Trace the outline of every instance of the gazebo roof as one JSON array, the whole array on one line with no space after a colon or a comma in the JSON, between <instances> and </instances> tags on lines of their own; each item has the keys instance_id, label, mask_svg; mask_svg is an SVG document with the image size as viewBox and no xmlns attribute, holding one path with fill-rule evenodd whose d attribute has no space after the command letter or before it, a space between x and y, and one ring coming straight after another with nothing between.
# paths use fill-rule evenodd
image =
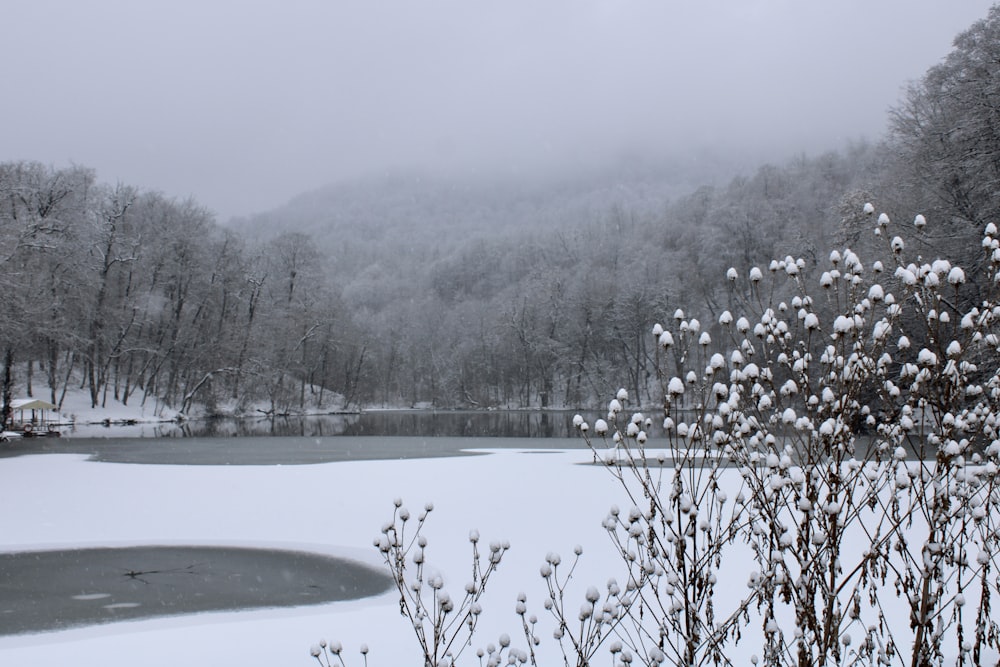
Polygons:
<instances>
[{"instance_id":1,"label":"gazebo roof","mask_svg":"<svg viewBox=\"0 0 1000 667\"><path fill-rule=\"evenodd\" d=\"M10 402L10 408L17 410L53 410L57 409L57 406L49 402L40 399L30 398L22 398L20 399L15 399Z\"/></svg>"}]
</instances>

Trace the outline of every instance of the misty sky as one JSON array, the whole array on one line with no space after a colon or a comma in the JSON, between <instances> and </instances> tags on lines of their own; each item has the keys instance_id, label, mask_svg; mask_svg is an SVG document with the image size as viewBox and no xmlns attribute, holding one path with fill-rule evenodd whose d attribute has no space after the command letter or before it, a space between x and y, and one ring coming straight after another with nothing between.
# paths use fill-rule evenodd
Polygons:
<instances>
[{"instance_id":1,"label":"misty sky","mask_svg":"<svg viewBox=\"0 0 1000 667\"><path fill-rule=\"evenodd\" d=\"M225 219L278 206L295 194L338 180L395 167L424 166L462 171L527 173L618 159L623 155L702 151L748 153L772 160L841 146L845 141L882 135L888 107L899 99L902 88L947 54L954 36L987 13L988 0L439 0L4 0L2 10L0 120L0 160L30 159L62 167L72 162L96 168L102 182L123 181L178 197L192 196Z\"/></svg>"}]
</instances>

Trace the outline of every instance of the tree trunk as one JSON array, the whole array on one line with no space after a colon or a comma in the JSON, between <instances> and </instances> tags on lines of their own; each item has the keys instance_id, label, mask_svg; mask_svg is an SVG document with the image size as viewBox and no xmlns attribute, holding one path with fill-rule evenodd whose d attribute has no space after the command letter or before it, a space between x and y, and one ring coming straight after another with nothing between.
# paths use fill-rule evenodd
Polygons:
<instances>
[{"instance_id":1,"label":"tree trunk","mask_svg":"<svg viewBox=\"0 0 1000 667\"><path fill-rule=\"evenodd\" d=\"M10 421L12 410L11 406L13 378L12 377L12 369L14 361L13 349L9 346L5 349L2 385L2 411L0 411L0 416L2 416L2 426L5 431Z\"/></svg>"}]
</instances>

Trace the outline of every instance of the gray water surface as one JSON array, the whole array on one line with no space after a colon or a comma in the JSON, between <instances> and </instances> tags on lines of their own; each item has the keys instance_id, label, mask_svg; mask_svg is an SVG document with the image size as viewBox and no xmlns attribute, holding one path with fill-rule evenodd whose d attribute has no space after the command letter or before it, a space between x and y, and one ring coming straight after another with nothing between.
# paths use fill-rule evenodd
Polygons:
<instances>
[{"instance_id":1,"label":"gray water surface","mask_svg":"<svg viewBox=\"0 0 1000 667\"><path fill-rule=\"evenodd\" d=\"M87 455L93 461L119 463L185 465L291 465L314 464L343 461L408 459L470 455L469 449L509 448L526 450L584 448L584 442L578 438L511 438L332 436L325 437L275 436L267 437L120 438L30 438L0 444L0 459L30 454L67 453Z\"/></svg>"},{"instance_id":2,"label":"gray water surface","mask_svg":"<svg viewBox=\"0 0 1000 667\"><path fill-rule=\"evenodd\" d=\"M79 626L201 612L299 606L369 597L386 591L393 583L386 573L356 562L318 554L292 551L211 546L141 546L122 548L106 548L0 553L0 635L59 630Z\"/></svg>"}]
</instances>

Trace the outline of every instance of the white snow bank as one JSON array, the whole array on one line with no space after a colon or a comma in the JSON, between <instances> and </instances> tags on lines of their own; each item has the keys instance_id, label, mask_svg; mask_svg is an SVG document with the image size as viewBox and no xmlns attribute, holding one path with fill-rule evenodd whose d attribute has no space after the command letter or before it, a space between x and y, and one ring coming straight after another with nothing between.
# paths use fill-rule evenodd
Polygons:
<instances>
[{"instance_id":1,"label":"white snow bank","mask_svg":"<svg viewBox=\"0 0 1000 667\"><path fill-rule=\"evenodd\" d=\"M444 573L448 586L461 591L469 566L468 531L477 527L485 540L509 539L512 546L484 601L485 612L481 644L494 641L501 631L517 636L518 620L513 611L516 590L527 589L530 604L541 615L541 581L537 569L550 549L569 555L577 542L585 547L584 567L576 575L581 582L603 585L609 573L596 555L608 544L600 524L612 499L594 489L614 489L605 469L574 464L589 459L588 451L570 452L526 454L508 450L481 457L325 464L313 466L166 466L93 463L75 455L41 455L0 460L0 505L10 509L0 516L0 550L16 550L135 544L232 544L312 550L370 560L379 556L370 543L392 512L392 499L398 495L414 510L431 500L436 505L427 528L429 562ZM0 665L40 664L71 654L75 665L112 667L240 664L245 666L314 665L308 648L321 638L340 639L355 659L359 644L369 643L371 667L410 663L419 655L408 625L399 615L396 597L391 593L373 599L293 609L204 614L91 627L53 633L0 638ZM596 569L593 582L584 576Z\"/></svg>"},{"instance_id":2,"label":"white snow bank","mask_svg":"<svg viewBox=\"0 0 1000 667\"><path fill-rule=\"evenodd\" d=\"M536 613L550 629L542 607L544 584L538 570L549 551L559 552L568 563L577 544L583 547L583 559L574 574L569 603L582 599L588 585L602 589L609 576L624 581L622 567L601 524L611 504L629 505L618 485L602 466L585 465L593 459L587 450L528 452L493 450L489 456L277 466L180 466L95 463L76 455L42 455L0 459L0 551L147 544L218 544L318 551L374 563L380 562L371 541L391 515L395 496L415 512L431 500L435 506L426 529L428 566L443 572L446 590L461 592L469 573L469 530L478 529L485 543L506 538L512 545L482 602L485 610L472 650L509 633L517 646L523 643L514 609L518 591L526 591L529 613ZM362 666L357 648L368 643L370 667L411 664L420 660L412 630L400 615L396 594L391 592L374 598L302 608L201 614L80 628L60 632L0 638L0 665L37 665L72 656L73 665L112 667L240 664L245 667L315 665L308 649L321 638L343 641L347 665ZM717 590L724 591L720 609L742 596L753 560L736 555L728 558ZM743 664L759 646L750 628L733 659ZM558 645L544 632L541 664L559 664ZM888 617L906 623L905 610L893 599ZM489 440L469 440L470 448Z\"/></svg>"}]
</instances>

